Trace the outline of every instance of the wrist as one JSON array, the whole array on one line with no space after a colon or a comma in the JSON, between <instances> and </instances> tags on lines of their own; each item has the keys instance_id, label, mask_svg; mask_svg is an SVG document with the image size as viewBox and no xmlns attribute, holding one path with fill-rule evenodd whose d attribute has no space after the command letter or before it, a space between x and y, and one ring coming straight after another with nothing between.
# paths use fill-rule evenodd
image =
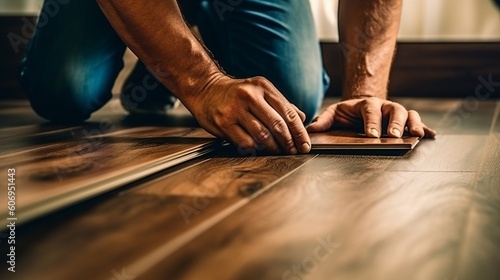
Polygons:
<instances>
[{"instance_id":1,"label":"wrist","mask_svg":"<svg viewBox=\"0 0 500 280\"><path fill-rule=\"evenodd\" d=\"M219 92L224 90L221 85L227 81L232 79L221 71L216 71L218 72L214 72L202 80L200 82L195 88L192 87L188 90L180 94L179 98L187 109L191 112L199 111L195 108L206 106L204 98L205 99L208 94L209 96L211 92Z\"/></svg>"},{"instance_id":2,"label":"wrist","mask_svg":"<svg viewBox=\"0 0 500 280\"><path fill-rule=\"evenodd\" d=\"M343 92L342 96L342 100L361 99L365 99L374 97L382 99L387 99L387 90L376 89L372 87L368 87L363 90L355 89L345 89Z\"/></svg>"}]
</instances>

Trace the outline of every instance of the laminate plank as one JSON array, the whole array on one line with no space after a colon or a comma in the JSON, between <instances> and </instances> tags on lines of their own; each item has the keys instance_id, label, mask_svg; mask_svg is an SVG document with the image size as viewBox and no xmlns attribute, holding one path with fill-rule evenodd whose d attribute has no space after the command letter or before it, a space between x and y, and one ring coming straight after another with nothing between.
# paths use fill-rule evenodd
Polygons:
<instances>
[{"instance_id":1,"label":"laminate plank","mask_svg":"<svg viewBox=\"0 0 500 280\"><path fill-rule=\"evenodd\" d=\"M444 127L436 140L423 140L415 150L403 157L329 156L321 155L261 157L215 156L200 158L164 172L165 175L121 192L94 199L81 206L75 206L17 228L19 279L113 279L123 271L137 279L306 279L412 279L497 279L500 275L497 266L499 258L499 216L498 141L500 133L494 120L499 108L481 104L478 117L465 118L457 127ZM56 143L47 142L24 151L17 150L26 160L22 163L39 170L36 160L48 156L56 162L65 163L65 153L76 147L66 143L77 143L96 167L104 168L108 161L115 166L131 164L169 151L167 146L194 145L206 140L204 132L185 128L136 128L131 132L120 126L106 134L96 134L93 139L102 139L98 148L84 142L85 138L63 139ZM422 117L438 125L464 104L460 99L438 102L403 99L422 109ZM85 165L81 164L68 169L68 176L72 170L86 172ZM1 270L0 279L12 276ZM480 120L485 122L474 127L473 123ZM51 191L50 182L43 186ZM169 131L176 131L169 136L163 135ZM71 182L70 175L62 181ZM32 175L23 171L19 176Z\"/></svg>"},{"instance_id":2,"label":"laminate plank","mask_svg":"<svg viewBox=\"0 0 500 280\"><path fill-rule=\"evenodd\" d=\"M44 134L54 132L61 130L66 130L77 129L81 126L71 126L49 125L28 125L24 126L20 126L0 129L0 133L2 136L1 140L4 144L12 139L33 136L33 135ZM2 147L3 149L3 144Z\"/></svg>"},{"instance_id":3,"label":"laminate plank","mask_svg":"<svg viewBox=\"0 0 500 280\"><path fill-rule=\"evenodd\" d=\"M92 136L82 139L72 139L35 148L2 156L2 161L0 165L3 169L16 168L17 198L17 203L23 206L18 213L19 220L24 221L93 196L166 168L208 152L219 146L215 138L201 129L192 128L168 128L142 127L116 131L107 134ZM0 203L7 203L7 196L0 197ZM7 208L0 212L2 218L7 215ZM0 174L2 180L7 174Z\"/></svg>"},{"instance_id":4,"label":"laminate plank","mask_svg":"<svg viewBox=\"0 0 500 280\"><path fill-rule=\"evenodd\" d=\"M272 216L277 212L282 213L295 212L299 212L298 215L303 214L308 217L299 217L299 219L316 219L315 210L310 211L307 207L312 207L318 210L328 206L322 202L322 197L329 192L341 192L346 188L356 186L359 181L369 180L378 172L382 170L390 163L391 157L360 157L336 156L332 164L326 166L314 165L314 172L310 171L311 166L307 164L292 174L293 180L286 179L279 184L284 186L284 196L275 199L272 203L273 207L265 207L260 209L259 217ZM173 266L189 266L195 259L191 257L182 257L174 261ZM328 188L327 192L319 192L314 188L308 188L311 182L318 182L316 181L329 182L322 187ZM178 279L183 278L177 275L147 274L144 279L155 277L171 277L168 279ZM303 198L307 198L312 196L318 202L313 205L299 205ZM217 271L226 270L238 265L237 260L231 262L231 265L223 268L219 266L210 268L210 271L216 270ZM347 179L345 184L335 184L333 179L337 179L340 175ZM316 228L309 223L302 226L303 230L314 232ZM254 249L245 247L243 251L239 251L240 247L236 248L236 251L253 254ZM273 250L273 246L263 250L261 248L261 257L265 258L269 250ZM277 221L273 219L268 221L272 223L278 222L274 225L281 225L287 222L287 217L285 220ZM251 241L253 237L246 235L242 244ZM224 234L219 235L214 241L225 236L229 238L232 234L228 236L223 229ZM300 185L303 187L297 195L295 184ZM273 267L280 264L272 262L268 262L269 267ZM207 274L208 279L218 279L220 275L213 278L211 274ZM257 225L255 234L260 234L259 229L260 225ZM256 217L249 213L248 219L252 220ZM232 257L237 259L242 253L238 253ZM289 191L294 192L294 196L286 195ZM249 279L238 276L232 275L237 279ZM259 218L261 222L267 222L266 218ZM291 204L297 207L293 209L288 207ZM272 242L283 243L279 239ZM269 279L268 278L254 278L252 279ZM130 268L135 268L136 265L131 265ZM324 168L334 166L336 168ZM349 174L353 176L342 176ZM150 264L153 262L149 261L146 263ZM265 192L263 196L268 196ZM295 219L298 217L289 217ZM207 269L206 273L210 273Z\"/></svg>"},{"instance_id":5,"label":"laminate plank","mask_svg":"<svg viewBox=\"0 0 500 280\"><path fill-rule=\"evenodd\" d=\"M127 264L134 262L169 241L175 247L185 234L201 234L207 226L220 220L221 215L247 200L251 200L261 190L271 186L282 177L311 159L314 156L291 156L285 157L271 156L269 157L218 157L207 159L199 159L179 170L165 175L98 203L87 209L76 210L73 216L61 221L48 218L49 227L42 221L42 225L18 229L19 254L19 267L25 267L16 274L23 279L109 279L113 277L111 270L120 271ZM0 277L6 273L0 270Z\"/></svg>"},{"instance_id":6,"label":"laminate plank","mask_svg":"<svg viewBox=\"0 0 500 280\"><path fill-rule=\"evenodd\" d=\"M39 125L47 122L37 115L33 110L27 100L2 100L0 107L0 128L5 128L22 126L29 125Z\"/></svg>"},{"instance_id":7,"label":"laminate plank","mask_svg":"<svg viewBox=\"0 0 500 280\"><path fill-rule=\"evenodd\" d=\"M184 107L180 106L173 110L162 116L125 116L121 114L122 108L114 108L117 106L121 106L117 100L112 100L102 109L93 115L91 120L80 125L59 125L50 123L46 123L41 125L30 125L18 127L12 127L0 129L0 155L17 151L25 151L35 146L39 146L43 144L49 144L73 138L79 139L94 138L107 133L139 127L155 127L160 131L170 131L188 129L195 127L199 127L194 119Z\"/></svg>"},{"instance_id":8,"label":"laminate plank","mask_svg":"<svg viewBox=\"0 0 500 280\"><path fill-rule=\"evenodd\" d=\"M448 130L449 128L443 125L443 121L446 116L451 114L458 109L461 104L461 99L431 99L423 98L425 99L411 98L395 98L391 99L401 104L409 110L415 110L420 113L423 122L429 126L437 130L439 135L444 134L448 134Z\"/></svg>"},{"instance_id":9,"label":"laminate plank","mask_svg":"<svg viewBox=\"0 0 500 280\"><path fill-rule=\"evenodd\" d=\"M436 139L422 139L415 149L401 157L395 158L388 170L395 171L403 171L420 172L424 171L431 172L474 172L478 171L480 167L482 151L485 147L486 137L479 135L438 135Z\"/></svg>"},{"instance_id":10,"label":"laminate plank","mask_svg":"<svg viewBox=\"0 0 500 280\"><path fill-rule=\"evenodd\" d=\"M327 131L329 132L314 133L310 133L312 152L320 150L410 150L414 148L419 141L418 137L412 137L404 136L400 138L380 137L382 138L369 138L364 135L349 131Z\"/></svg>"},{"instance_id":11,"label":"laminate plank","mask_svg":"<svg viewBox=\"0 0 500 280\"><path fill-rule=\"evenodd\" d=\"M482 101L473 95L463 99L453 99L449 100L437 99L417 99L401 98L395 99L408 109L414 109L420 113L424 122L425 123L438 131L439 135L485 135L489 134L494 115L495 115L497 101L493 100Z\"/></svg>"},{"instance_id":12,"label":"laminate plank","mask_svg":"<svg viewBox=\"0 0 500 280\"><path fill-rule=\"evenodd\" d=\"M456 258L460 251L463 230L474 194L474 177L467 173L384 172L391 159L372 161L367 167L363 159L322 156L312 160L264 194L162 261L143 275L138 275L138 279L331 279L454 279Z\"/></svg>"},{"instance_id":13,"label":"laminate plank","mask_svg":"<svg viewBox=\"0 0 500 280\"><path fill-rule=\"evenodd\" d=\"M464 99L458 107L453 112L445 114L441 123L438 127L446 134L465 135L485 135L489 134L491 126L496 109L496 101L486 101L480 102L475 96L471 96Z\"/></svg>"},{"instance_id":14,"label":"laminate plank","mask_svg":"<svg viewBox=\"0 0 500 280\"><path fill-rule=\"evenodd\" d=\"M460 254L457 258L456 270L459 271L459 279L494 279L500 277L500 268L498 265L500 262L500 174L498 171L500 164L500 139L494 135L490 135L486 141L482 164L476 180L476 194L474 197L474 202L469 210L467 226L462 233L466 241L462 245Z\"/></svg>"},{"instance_id":15,"label":"laminate plank","mask_svg":"<svg viewBox=\"0 0 500 280\"><path fill-rule=\"evenodd\" d=\"M203 130L194 128L173 128L143 127L108 131L96 129L92 126L87 126L83 128L72 128L46 132L37 134L33 136L29 135L22 139L15 139L21 147L0 153L0 159L2 159L0 166L9 166L28 163L67 157L72 155L73 153L80 154L80 149L87 153L91 152L104 144L109 144L126 143L133 144L138 147L156 144L162 144L172 144L176 142L187 143L193 141L214 140L214 137L207 133ZM141 142L135 145L134 141Z\"/></svg>"},{"instance_id":16,"label":"laminate plank","mask_svg":"<svg viewBox=\"0 0 500 280\"><path fill-rule=\"evenodd\" d=\"M86 135L89 131L93 132L92 136L96 136L98 135L94 132L98 130L100 135L107 131L100 131L99 125L94 125L88 124L84 126L67 126L37 125L23 126L18 128L4 129L0 131L0 133L5 137L0 140L0 157L5 158L10 157L10 154L45 146L43 144L51 144L66 140L75 139L75 138L80 139L89 137L91 135Z\"/></svg>"},{"instance_id":17,"label":"laminate plank","mask_svg":"<svg viewBox=\"0 0 500 280\"><path fill-rule=\"evenodd\" d=\"M497 102L497 107L495 112L496 120L492 126L492 130L491 132L496 134L500 134L500 101Z\"/></svg>"}]
</instances>

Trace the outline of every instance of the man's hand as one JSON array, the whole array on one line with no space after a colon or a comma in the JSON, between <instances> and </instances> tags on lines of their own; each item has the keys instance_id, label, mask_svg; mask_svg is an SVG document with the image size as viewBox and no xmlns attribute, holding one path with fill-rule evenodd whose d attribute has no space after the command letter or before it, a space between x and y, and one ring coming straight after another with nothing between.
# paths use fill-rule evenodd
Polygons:
<instances>
[{"instance_id":1,"label":"man's hand","mask_svg":"<svg viewBox=\"0 0 500 280\"><path fill-rule=\"evenodd\" d=\"M204 90L185 104L195 117L203 128L218 137L228 140L244 149L252 149L262 145L267 150L273 152L281 151L289 154L305 153L309 152L311 146L309 137L303 123L305 119L305 114L292 104L266 79L262 77L257 77L246 79L234 79L221 75L213 80Z\"/></svg>"},{"instance_id":2,"label":"man's hand","mask_svg":"<svg viewBox=\"0 0 500 280\"><path fill-rule=\"evenodd\" d=\"M345 50L341 58L342 64L343 101L328 107L308 128L308 132L319 132L334 128L363 129L367 136L377 138L386 133L391 137L401 137L405 130L409 131L411 135L422 137L434 137L436 132L423 124L419 115L416 111L408 110L398 103L387 100L387 94L388 82L392 60L395 54L396 38L402 10L402 0L380 1L350 0L339 0L339 43Z\"/></svg>"},{"instance_id":3,"label":"man's hand","mask_svg":"<svg viewBox=\"0 0 500 280\"><path fill-rule=\"evenodd\" d=\"M417 111L407 109L398 103L375 97L346 100L329 106L323 113L319 115L307 129L310 132L318 132L325 131L331 128L362 128L367 136L372 137L379 137L384 133L391 137L401 137L404 131L408 130L411 135L421 137L434 137L437 133L422 123L420 116ZM384 132L383 127L388 127Z\"/></svg>"},{"instance_id":4,"label":"man's hand","mask_svg":"<svg viewBox=\"0 0 500 280\"><path fill-rule=\"evenodd\" d=\"M214 135L228 140L244 149L250 149L260 145L273 152L280 150L286 153L307 153L310 149L310 140L304 125L305 115L285 99L281 93L266 79L259 77L242 80L233 79L225 75L205 50L201 43L195 38L184 21L176 0L152 0L148 1L120 0L98 0L102 10L118 34L127 45L169 90L178 97L199 122L201 126Z\"/></svg>"}]
</instances>

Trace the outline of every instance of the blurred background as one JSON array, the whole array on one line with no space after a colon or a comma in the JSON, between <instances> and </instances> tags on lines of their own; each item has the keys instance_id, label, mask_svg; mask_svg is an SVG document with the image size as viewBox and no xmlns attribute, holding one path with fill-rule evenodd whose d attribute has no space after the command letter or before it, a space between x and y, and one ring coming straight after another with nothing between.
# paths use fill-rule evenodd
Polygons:
<instances>
[{"instance_id":1,"label":"blurred background","mask_svg":"<svg viewBox=\"0 0 500 280\"><path fill-rule=\"evenodd\" d=\"M403 8L403 12L399 34L399 41L500 41L500 11L496 6L494 0L404 0ZM315 18L318 34L323 41L338 41L337 26L337 14L338 0L310 0Z\"/></svg>"},{"instance_id":2,"label":"blurred background","mask_svg":"<svg viewBox=\"0 0 500 280\"><path fill-rule=\"evenodd\" d=\"M404 8L399 37L398 54L394 63L390 88L390 96L455 97L465 97L473 94L478 82L478 77L492 75L500 81L500 4L496 5L500 0L404 0ZM24 95L17 79L16 68L27 40L23 32L31 32L30 23L35 22L43 0L0 0L0 99L23 99ZM331 96L339 96L341 91L339 62L341 53L338 43L337 26L337 10L338 0L310 0L322 48L325 67L332 78L332 85L327 94ZM136 59L132 53L128 51L125 57L125 67L112 92L117 93L124 78L130 70ZM23 41L14 47L12 43L12 36L19 36Z\"/></svg>"}]
</instances>

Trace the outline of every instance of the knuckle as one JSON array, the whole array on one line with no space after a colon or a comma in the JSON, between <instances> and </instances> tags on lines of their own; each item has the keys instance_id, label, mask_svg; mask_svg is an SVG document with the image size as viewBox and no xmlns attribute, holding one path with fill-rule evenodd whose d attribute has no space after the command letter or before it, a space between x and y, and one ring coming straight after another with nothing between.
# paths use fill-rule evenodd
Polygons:
<instances>
[{"instance_id":1,"label":"knuckle","mask_svg":"<svg viewBox=\"0 0 500 280\"><path fill-rule=\"evenodd\" d=\"M267 94L273 94L274 92L274 85L267 79L263 77L259 76L251 78L250 83L252 85L262 90L266 91Z\"/></svg>"},{"instance_id":2,"label":"knuckle","mask_svg":"<svg viewBox=\"0 0 500 280\"><path fill-rule=\"evenodd\" d=\"M381 125L377 122L372 120L370 120L366 122L366 126L373 127L378 127Z\"/></svg>"},{"instance_id":3,"label":"knuckle","mask_svg":"<svg viewBox=\"0 0 500 280\"><path fill-rule=\"evenodd\" d=\"M305 133L297 133L299 134L295 135L296 142L301 143L301 142L305 142L306 141L308 136L307 135L309 134Z\"/></svg>"},{"instance_id":4,"label":"knuckle","mask_svg":"<svg viewBox=\"0 0 500 280\"><path fill-rule=\"evenodd\" d=\"M267 141L271 136L270 132L266 129L262 128L261 127L259 131L258 129L256 140L262 143L263 142Z\"/></svg>"},{"instance_id":5,"label":"knuckle","mask_svg":"<svg viewBox=\"0 0 500 280\"><path fill-rule=\"evenodd\" d=\"M285 146L287 149L291 149L295 147L295 143L294 143L293 139L290 138L285 141Z\"/></svg>"},{"instance_id":6,"label":"knuckle","mask_svg":"<svg viewBox=\"0 0 500 280\"><path fill-rule=\"evenodd\" d=\"M238 85L236 89L236 94L237 94L239 99L246 100L246 101L255 99L255 95L251 88L249 86L245 85Z\"/></svg>"},{"instance_id":7,"label":"knuckle","mask_svg":"<svg viewBox=\"0 0 500 280\"><path fill-rule=\"evenodd\" d=\"M370 97L362 99L362 104L367 105L374 104L375 102L374 98L373 97Z\"/></svg>"},{"instance_id":8,"label":"knuckle","mask_svg":"<svg viewBox=\"0 0 500 280\"><path fill-rule=\"evenodd\" d=\"M220 114L215 117L214 118L214 123L219 127L224 128L228 128L232 126L230 125L234 125L233 124L232 120L225 114Z\"/></svg>"},{"instance_id":9,"label":"knuckle","mask_svg":"<svg viewBox=\"0 0 500 280\"><path fill-rule=\"evenodd\" d=\"M367 104L363 105L363 111L367 114L375 114L379 113L376 111L378 111L376 107L372 104L366 103Z\"/></svg>"},{"instance_id":10,"label":"knuckle","mask_svg":"<svg viewBox=\"0 0 500 280\"><path fill-rule=\"evenodd\" d=\"M403 127L404 125L403 123L397 120L393 120L391 123L392 126Z\"/></svg>"},{"instance_id":11,"label":"knuckle","mask_svg":"<svg viewBox=\"0 0 500 280\"><path fill-rule=\"evenodd\" d=\"M286 120L290 122L293 122L297 120L298 116L297 112L292 108L289 106L288 105L284 112L285 114Z\"/></svg>"},{"instance_id":12,"label":"knuckle","mask_svg":"<svg viewBox=\"0 0 500 280\"><path fill-rule=\"evenodd\" d=\"M272 130L274 133L281 134L285 132L285 127L286 127L285 123L281 120L279 119L275 119L274 121L273 119L271 126L272 126Z\"/></svg>"},{"instance_id":13,"label":"knuckle","mask_svg":"<svg viewBox=\"0 0 500 280\"><path fill-rule=\"evenodd\" d=\"M255 148L255 146L253 142L249 141L241 141L238 145L241 149L246 150L250 150Z\"/></svg>"},{"instance_id":14,"label":"knuckle","mask_svg":"<svg viewBox=\"0 0 500 280\"><path fill-rule=\"evenodd\" d=\"M402 104L391 102L393 103L389 106L392 106L392 112L402 112L406 113L407 111L404 106L400 105Z\"/></svg>"},{"instance_id":15,"label":"knuckle","mask_svg":"<svg viewBox=\"0 0 500 280\"><path fill-rule=\"evenodd\" d=\"M269 83L269 82L265 77L261 76L255 76L257 77L250 78L250 82L255 85L260 86L264 86L264 87L268 85Z\"/></svg>"}]
</instances>

